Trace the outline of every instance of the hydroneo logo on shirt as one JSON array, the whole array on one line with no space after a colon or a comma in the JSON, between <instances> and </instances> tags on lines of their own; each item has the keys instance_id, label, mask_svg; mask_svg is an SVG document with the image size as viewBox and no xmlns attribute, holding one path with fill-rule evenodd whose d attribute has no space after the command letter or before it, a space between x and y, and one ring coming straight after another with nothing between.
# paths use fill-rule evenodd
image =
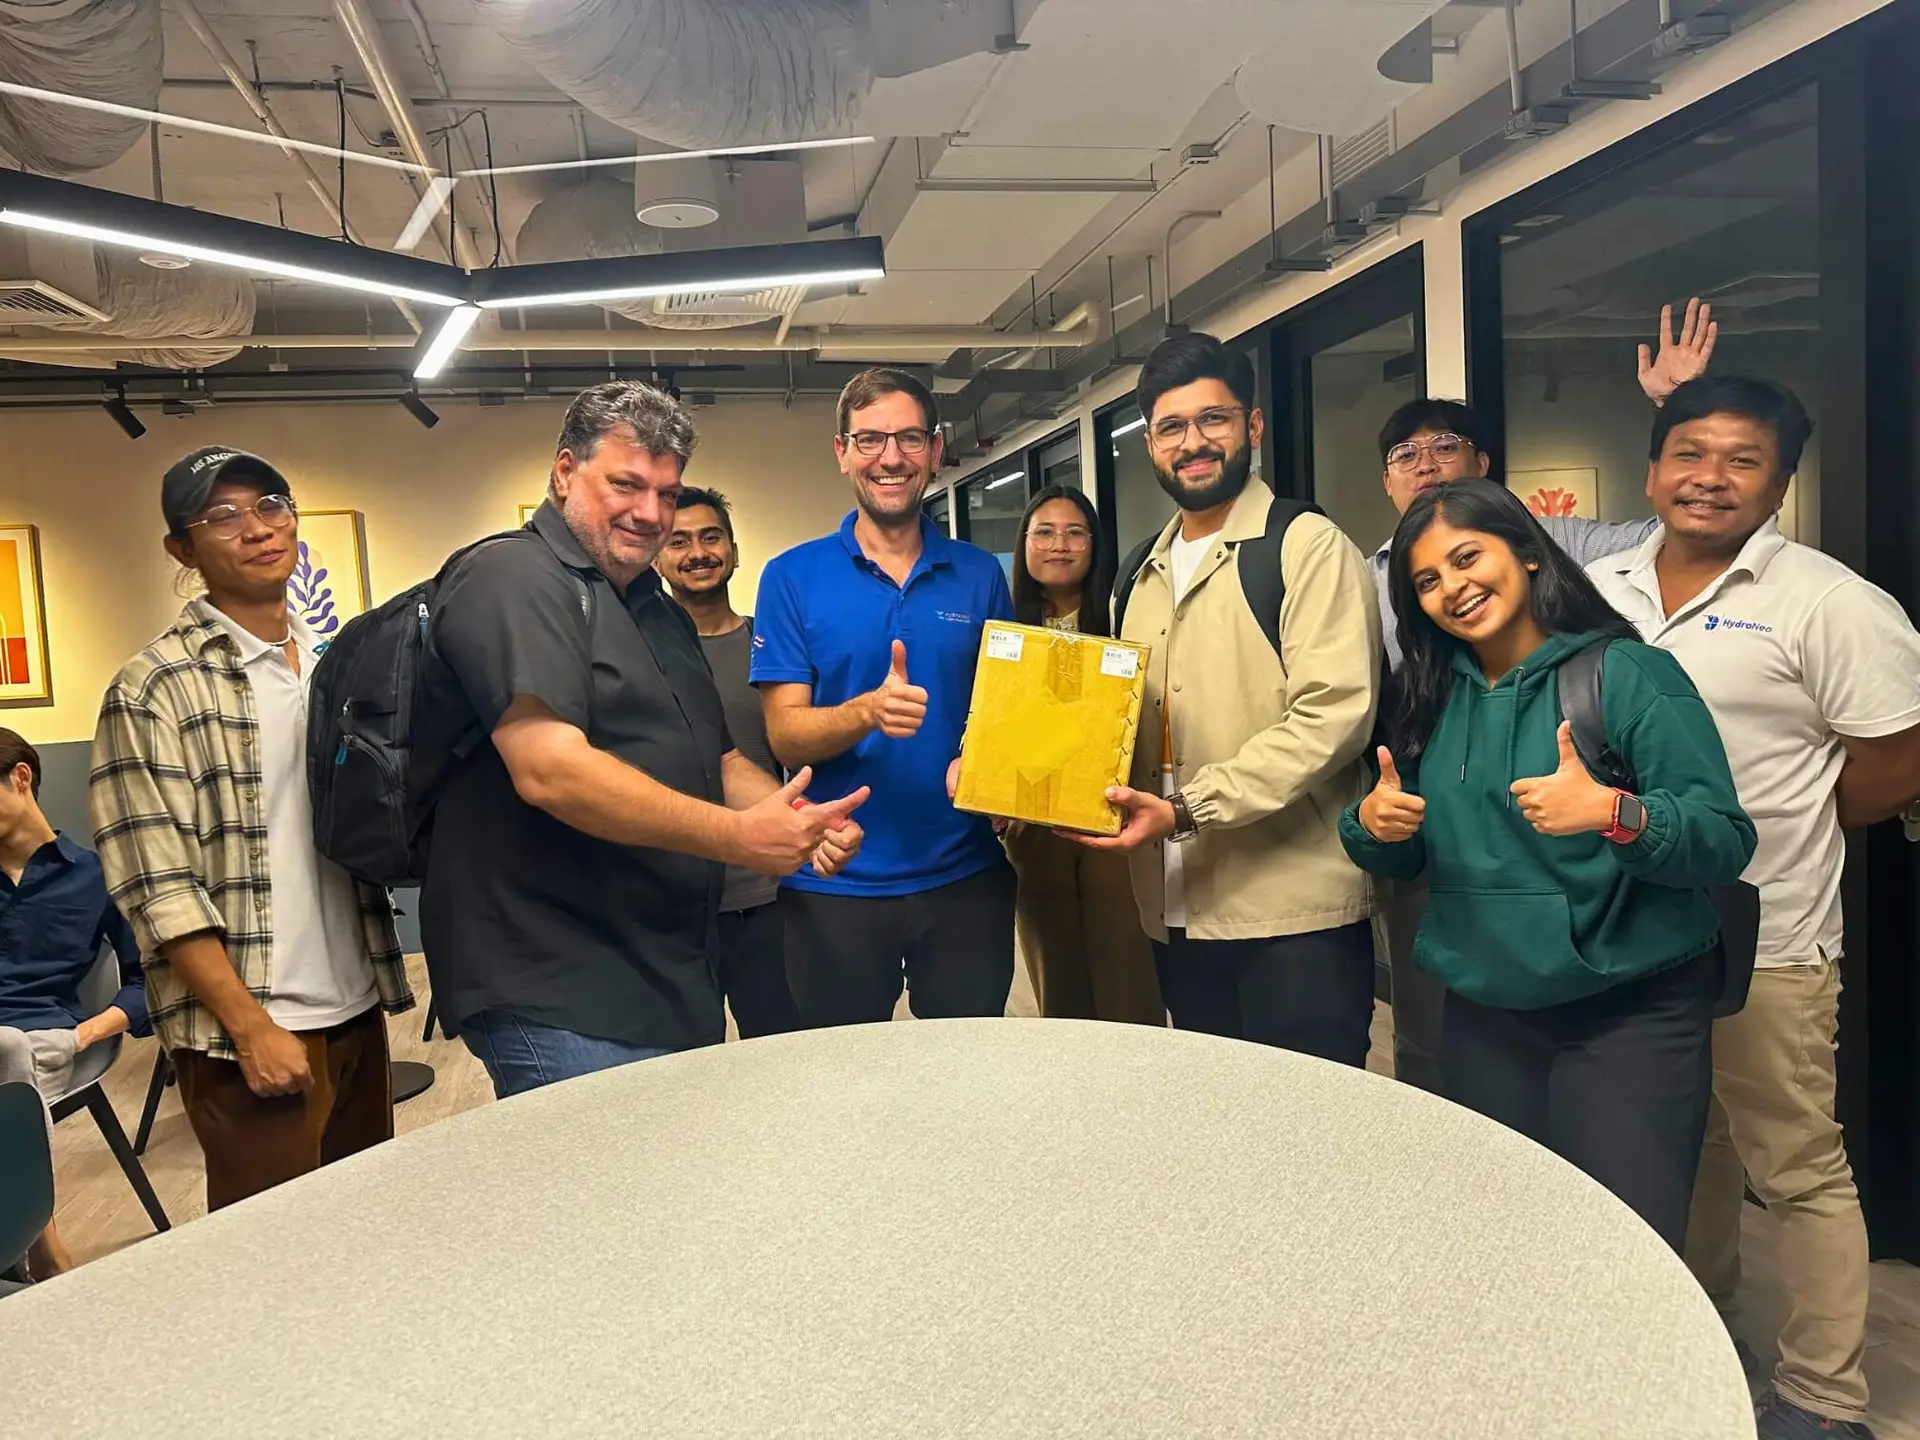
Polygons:
<instances>
[{"instance_id":1,"label":"hydroneo logo on shirt","mask_svg":"<svg viewBox=\"0 0 1920 1440\"><path fill-rule=\"evenodd\" d=\"M1717 630L1738 631L1771 634L1774 628L1764 623L1734 619L1726 619L1714 614L1705 615L1703 630L1711 632Z\"/></svg>"},{"instance_id":2,"label":"hydroneo logo on shirt","mask_svg":"<svg viewBox=\"0 0 1920 1440\"><path fill-rule=\"evenodd\" d=\"M940 610L936 612L937 617L943 621L957 624L968 625L972 623L970 615L964 613Z\"/></svg>"}]
</instances>

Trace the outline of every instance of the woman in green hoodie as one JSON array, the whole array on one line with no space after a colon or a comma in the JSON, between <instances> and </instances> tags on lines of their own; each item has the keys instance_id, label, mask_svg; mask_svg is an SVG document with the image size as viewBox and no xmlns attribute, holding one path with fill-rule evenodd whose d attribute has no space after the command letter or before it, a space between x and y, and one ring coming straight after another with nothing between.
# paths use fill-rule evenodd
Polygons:
<instances>
[{"instance_id":1,"label":"woman in green hoodie","mask_svg":"<svg viewBox=\"0 0 1920 1440\"><path fill-rule=\"evenodd\" d=\"M1442 484L1414 500L1391 542L1389 589L1405 655L1374 791L1344 814L1340 830L1351 858L1370 872L1406 881L1427 874L1431 896L1414 945L1417 963L1446 986L1440 1061L1448 1096L1555 1150L1626 1202L1678 1251L1684 1236L1711 1088L1710 1027L1719 984L1718 925L1708 889L1737 879L1755 848L1755 827L1740 808L1722 744L1708 711L1674 657L1644 644L1511 492L1481 479ZM1640 783L1637 796L1603 786L1581 765L1560 707L1556 670L1570 655L1604 643L1601 677L1606 739Z\"/></svg>"}]
</instances>

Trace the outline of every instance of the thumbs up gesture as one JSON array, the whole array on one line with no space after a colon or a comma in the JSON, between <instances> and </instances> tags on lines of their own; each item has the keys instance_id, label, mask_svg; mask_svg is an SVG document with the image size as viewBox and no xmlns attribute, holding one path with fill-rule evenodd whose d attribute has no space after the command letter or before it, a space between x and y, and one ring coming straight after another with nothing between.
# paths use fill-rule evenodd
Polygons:
<instances>
[{"instance_id":1,"label":"thumbs up gesture","mask_svg":"<svg viewBox=\"0 0 1920 1440\"><path fill-rule=\"evenodd\" d=\"M1379 778L1374 789L1361 804L1358 815L1361 826L1376 840L1386 844L1406 841L1417 833L1424 820L1425 801L1423 797L1406 792L1390 752L1384 745L1377 749Z\"/></svg>"},{"instance_id":2,"label":"thumbs up gesture","mask_svg":"<svg viewBox=\"0 0 1920 1440\"><path fill-rule=\"evenodd\" d=\"M897 639L892 642L890 667L881 685L867 695L871 727L891 738L906 738L916 733L925 719L929 697L926 689L912 684L908 681L906 648L903 642Z\"/></svg>"},{"instance_id":3,"label":"thumbs up gesture","mask_svg":"<svg viewBox=\"0 0 1920 1440\"><path fill-rule=\"evenodd\" d=\"M1613 823L1615 791L1594 780L1577 754L1572 739L1570 723L1563 721L1557 732L1558 766L1551 775L1517 780L1509 787L1527 820L1542 834L1559 836L1608 831Z\"/></svg>"}]
</instances>

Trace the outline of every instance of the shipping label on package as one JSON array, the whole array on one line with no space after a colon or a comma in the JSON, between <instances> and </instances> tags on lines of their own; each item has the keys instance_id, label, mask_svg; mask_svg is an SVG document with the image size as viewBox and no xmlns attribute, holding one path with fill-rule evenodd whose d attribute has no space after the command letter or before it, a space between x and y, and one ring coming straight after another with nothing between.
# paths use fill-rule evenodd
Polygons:
<instances>
[{"instance_id":1,"label":"shipping label on package","mask_svg":"<svg viewBox=\"0 0 1920 1440\"><path fill-rule=\"evenodd\" d=\"M1107 788L1128 781L1145 687L1148 647L1114 639L996 621L984 627L955 799L957 809L1104 835L1120 831L1121 815L1106 798Z\"/></svg>"}]
</instances>

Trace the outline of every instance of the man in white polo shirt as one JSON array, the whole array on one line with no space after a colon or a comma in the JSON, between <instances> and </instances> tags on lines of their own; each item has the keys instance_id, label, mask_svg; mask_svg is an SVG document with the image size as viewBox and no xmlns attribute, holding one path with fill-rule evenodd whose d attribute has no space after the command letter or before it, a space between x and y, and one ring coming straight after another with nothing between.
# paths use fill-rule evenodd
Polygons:
<instances>
[{"instance_id":1,"label":"man in white polo shirt","mask_svg":"<svg viewBox=\"0 0 1920 1440\"><path fill-rule=\"evenodd\" d=\"M1691 382L1675 390L1654 425L1648 493L1662 526L1639 547L1588 567L1605 595L1652 642L1679 657L1718 721L1743 806L1758 826L1758 848L1745 877L1762 890L1763 918L1753 986L1744 1011L1717 1024L1714 1037L1715 1095L1694 1201L1686 1258L1724 1316L1738 1289L1742 1172L1778 1222L1779 1265L1792 1299L1772 1388L1759 1407L1760 1440L1821 1436L1868 1437L1863 1362L1868 1291L1868 1240L1835 1109L1835 1058L1843 933L1840 888L1845 855L1842 827L1892 818L1920 796L1920 639L1899 603L1837 561L1783 537L1776 518L1812 427L1797 398L1766 382L1725 375Z\"/></svg>"}]
</instances>

